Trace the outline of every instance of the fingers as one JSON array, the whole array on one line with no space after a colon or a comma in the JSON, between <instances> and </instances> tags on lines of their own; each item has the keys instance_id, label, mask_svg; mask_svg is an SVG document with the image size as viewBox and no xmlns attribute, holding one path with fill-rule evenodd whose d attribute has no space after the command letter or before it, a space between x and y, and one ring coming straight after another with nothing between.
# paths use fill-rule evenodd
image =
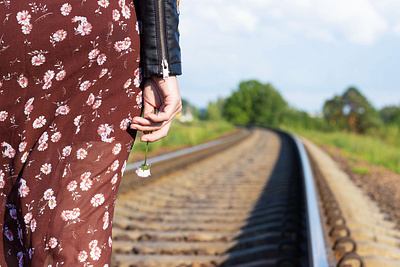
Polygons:
<instances>
[{"instance_id":1,"label":"fingers","mask_svg":"<svg viewBox=\"0 0 400 267\"><path fill-rule=\"evenodd\" d=\"M166 125L159 130L155 131L154 131L148 134L144 134L141 138L141 141L144 142L153 142L158 140L167 136L169 130L171 125L171 122L164 124Z\"/></svg>"},{"instance_id":2,"label":"fingers","mask_svg":"<svg viewBox=\"0 0 400 267\"><path fill-rule=\"evenodd\" d=\"M147 80L143 92L143 117L134 117L129 128L145 132L152 132L143 136L141 140L152 142L165 137L170 127L172 119L181 111L182 105L180 97L179 88L176 77L172 76L165 80L158 77L153 77ZM154 110L157 109L158 111L155 115Z\"/></svg>"}]
</instances>

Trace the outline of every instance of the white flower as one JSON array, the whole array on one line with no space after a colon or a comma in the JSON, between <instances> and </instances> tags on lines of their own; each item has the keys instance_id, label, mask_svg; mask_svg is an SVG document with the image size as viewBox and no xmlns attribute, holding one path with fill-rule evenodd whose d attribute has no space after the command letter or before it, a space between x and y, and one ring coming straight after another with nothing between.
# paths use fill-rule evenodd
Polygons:
<instances>
[{"instance_id":1,"label":"white flower","mask_svg":"<svg viewBox=\"0 0 400 267\"><path fill-rule=\"evenodd\" d=\"M119 143L115 144L115 145L112 150L112 154L114 155L118 155L120 153L122 145Z\"/></svg>"},{"instance_id":2,"label":"white flower","mask_svg":"<svg viewBox=\"0 0 400 267\"><path fill-rule=\"evenodd\" d=\"M115 160L111 165L110 167L112 171L116 171L119 166L119 161L117 160Z\"/></svg>"},{"instance_id":3,"label":"white flower","mask_svg":"<svg viewBox=\"0 0 400 267\"><path fill-rule=\"evenodd\" d=\"M88 153L85 149L81 148L79 150L78 148L77 155L77 159L82 159L86 158L86 157Z\"/></svg>"},{"instance_id":4,"label":"white flower","mask_svg":"<svg viewBox=\"0 0 400 267\"><path fill-rule=\"evenodd\" d=\"M76 29L75 27L76 34L80 34L82 36L89 35L91 33L92 29L92 25L89 23L80 23Z\"/></svg>"},{"instance_id":5,"label":"white flower","mask_svg":"<svg viewBox=\"0 0 400 267\"><path fill-rule=\"evenodd\" d=\"M40 143L38 147L39 152L40 151L43 151L47 149L48 147L48 143L44 142L45 143Z\"/></svg>"},{"instance_id":6,"label":"white flower","mask_svg":"<svg viewBox=\"0 0 400 267\"><path fill-rule=\"evenodd\" d=\"M91 85L91 82L89 81L84 81L80 86L80 90L82 91L86 91Z\"/></svg>"},{"instance_id":7,"label":"white flower","mask_svg":"<svg viewBox=\"0 0 400 267\"><path fill-rule=\"evenodd\" d=\"M64 70L59 71L56 75L56 80L59 81L63 80L64 79L66 75L66 71Z\"/></svg>"},{"instance_id":8,"label":"white flower","mask_svg":"<svg viewBox=\"0 0 400 267\"><path fill-rule=\"evenodd\" d=\"M123 176L126 166L127 161L125 160L121 169L121 178Z\"/></svg>"},{"instance_id":9,"label":"white flower","mask_svg":"<svg viewBox=\"0 0 400 267\"><path fill-rule=\"evenodd\" d=\"M61 139L61 135L62 136L60 132L58 132L54 133L51 137L51 141L53 142L57 142Z\"/></svg>"},{"instance_id":10,"label":"white flower","mask_svg":"<svg viewBox=\"0 0 400 267\"><path fill-rule=\"evenodd\" d=\"M59 106L56 110L56 114L55 114L56 116L61 115L67 115L70 111L70 110L69 106L65 104L66 105Z\"/></svg>"},{"instance_id":11,"label":"white flower","mask_svg":"<svg viewBox=\"0 0 400 267\"><path fill-rule=\"evenodd\" d=\"M47 200L48 200L53 196L54 192L51 188L49 189L47 189L44 193L44 199Z\"/></svg>"},{"instance_id":12,"label":"white flower","mask_svg":"<svg viewBox=\"0 0 400 267\"><path fill-rule=\"evenodd\" d=\"M24 152L24 153L21 158L21 162L24 163L25 163L29 154L28 152Z\"/></svg>"},{"instance_id":13,"label":"white flower","mask_svg":"<svg viewBox=\"0 0 400 267\"><path fill-rule=\"evenodd\" d=\"M70 182L67 186L67 190L69 191L73 191L75 190L77 186L77 182L74 180Z\"/></svg>"},{"instance_id":14,"label":"white flower","mask_svg":"<svg viewBox=\"0 0 400 267\"><path fill-rule=\"evenodd\" d=\"M90 93L86 102L86 104L90 106L94 103L95 97L93 94L94 93Z\"/></svg>"},{"instance_id":15,"label":"white flower","mask_svg":"<svg viewBox=\"0 0 400 267\"><path fill-rule=\"evenodd\" d=\"M99 125L97 132L100 136L102 141L105 142L110 143L114 141L115 139L115 137L110 137L110 135L114 130L112 125L108 125L107 123L105 124L103 124Z\"/></svg>"},{"instance_id":16,"label":"white flower","mask_svg":"<svg viewBox=\"0 0 400 267\"><path fill-rule=\"evenodd\" d=\"M22 152L26 149L27 143L26 141L22 141L19 145L19 151Z\"/></svg>"},{"instance_id":17,"label":"white flower","mask_svg":"<svg viewBox=\"0 0 400 267\"><path fill-rule=\"evenodd\" d=\"M52 236L49 240L49 245L51 249L52 247L52 249L56 247L58 243L57 239L53 237Z\"/></svg>"},{"instance_id":18,"label":"white flower","mask_svg":"<svg viewBox=\"0 0 400 267\"><path fill-rule=\"evenodd\" d=\"M63 148L62 155L65 157L69 156L72 150L72 147L71 146L67 146Z\"/></svg>"},{"instance_id":19,"label":"white flower","mask_svg":"<svg viewBox=\"0 0 400 267\"><path fill-rule=\"evenodd\" d=\"M108 228L109 224L109 213L110 212L106 211L103 217L103 230L106 230Z\"/></svg>"},{"instance_id":20,"label":"white flower","mask_svg":"<svg viewBox=\"0 0 400 267\"><path fill-rule=\"evenodd\" d=\"M101 251L100 247L95 247L92 251L91 249L90 256L93 260L99 260L99 259L101 255Z\"/></svg>"},{"instance_id":21,"label":"white flower","mask_svg":"<svg viewBox=\"0 0 400 267\"><path fill-rule=\"evenodd\" d=\"M5 147L6 148L5 151L2 152L3 156L3 157L14 158L16 154L16 153L15 149L8 143L4 141L1 143L1 147Z\"/></svg>"},{"instance_id":22,"label":"white flower","mask_svg":"<svg viewBox=\"0 0 400 267\"><path fill-rule=\"evenodd\" d=\"M25 115L29 115L32 111L33 109L33 105L34 97L33 97L29 99L26 103L24 107L25 109L24 108L24 113Z\"/></svg>"},{"instance_id":23,"label":"white flower","mask_svg":"<svg viewBox=\"0 0 400 267\"><path fill-rule=\"evenodd\" d=\"M129 119L125 118L127 119L123 119L120 124L120 129L125 131L125 129L126 131L129 123Z\"/></svg>"},{"instance_id":24,"label":"white flower","mask_svg":"<svg viewBox=\"0 0 400 267\"><path fill-rule=\"evenodd\" d=\"M111 236L109 236L108 243L108 244L111 249L112 245L112 240Z\"/></svg>"},{"instance_id":25,"label":"white flower","mask_svg":"<svg viewBox=\"0 0 400 267\"><path fill-rule=\"evenodd\" d=\"M6 111L0 111L0 121L5 121L8 116L8 112Z\"/></svg>"},{"instance_id":26,"label":"white flower","mask_svg":"<svg viewBox=\"0 0 400 267\"><path fill-rule=\"evenodd\" d=\"M17 81L21 88L26 88L28 84L28 80L25 76L21 75L20 75L18 79L18 81Z\"/></svg>"},{"instance_id":27,"label":"white flower","mask_svg":"<svg viewBox=\"0 0 400 267\"><path fill-rule=\"evenodd\" d=\"M27 10L23 10L23 11L18 12L16 17L19 24L24 25L30 24L30 22L31 16Z\"/></svg>"},{"instance_id":28,"label":"white flower","mask_svg":"<svg viewBox=\"0 0 400 267\"><path fill-rule=\"evenodd\" d=\"M41 144L47 142L48 138L48 136L47 132L43 132L41 136L38 141L40 145Z\"/></svg>"},{"instance_id":29,"label":"white flower","mask_svg":"<svg viewBox=\"0 0 400 267\"><path fill-rule=\"evenodd\" d=\"M45 90L49 89L52 85L52 81L51 80L49 81L44 83L44 85L42 87L43 90Z\"/></svg>"},{"instance_id":30,"label":"white flower","mask_svg":"<svg viewBox=\"0 0 400 267\"><path fill-rule=\"evenodd\" d=\"M100 50L96 48L90 51L92 52L89 52L88 57L88 58L93 60L94 59L100 54Z\"/></svg>"},{"instance_id":31,"label":"white flower","mask_svg":"<svg viewBox=\"0 0 400 267\"><path fill-rule=\"evenodd\" d=\"M141 105L142 103L142 91L140 91L136 97L136 101L137 105Z\"/></svg>"},{"instance_id":32,"label":"white flower","mask_svg":"<svg viewBox=\"0 0 400 267\"><path fill-rule=\"evenodd\" d=\"M120 12L116 9L115 8L112 12L112 17L114 21L118 21L120 18Z\"/></svg>"},{"instance_id":33,"label":"white flower","mask_svg":"<svg viewBox=\"0 0 400 267\"><path fill-rule=\"evenodd\" d=\"M128 6L124 5L126 6L123 6L121 10L122 14L125 19L129 19L131 15L131 12Z\"/></svg>"},{"instance_id":34,"label":"white flower","mask_svg":"<svg viewBox=\"0 0 400 267\"><path fill-rule=\"evenodd\" d=\"M103 69L102 69L99 75L99 78L101 78L105 75L107 74L108 70L109 69L105 68Z\"/></svg>"},{"instance_id":35,"label":"white flower","mask_svg":"<svg viewBox=\"0 0 400 267\"><path fill-rule=\"evenodd\" d=\"M67 32L65 30L61 29L59 30L57 30L54 34L53 32L52 38L55 42L59 42L63 41L66 37L67 36Z\"/></svg>"},{"instance_id":36,"label":"white flower","mask_svg":"<svg viewBox=\"0 0 400 267\"><path fill-rule=\"evenodd\" d=\"M40 170L41 170L42 173L46 175L50 174L51 172L51 167L52 167L50 163L46 163L42 165Z\"/></svg>"},{"instance_id":37,"label":"white flower","mask_svg":"<svg viewBox=\"0 0 400 267\"><path fill-rule=\"evenodd\" d=\"M115 42L114 47L114 49L118 52L120 52L126 50L130 47L131 43L131 39L128 37L127 37L123 40L125 41L119 41Z\"/></svg>"},{"instance_id":38,"label":"white flower","mask_svg":"<svg viewBox=\"0 0 400 267\"><path fill-rule=\"evenodd\" d=\"M134 73L135 77L134 82L135 87L138 87L136 88L140 87L140 85L142 81L142 70L141 68L137 68Z\"/></svg>"},{"instance_id":39,"label":"white flower","mask_svg":"<svg viewBox=\"0 0 400 267\"><path fill-rule=\"evenodd\" d=\"M80 187L82 191L88 191L91 187L93 183L91 179L82 179L81 184L80 182Z\"/></svg>"},{"instance_id":40,"label":"white flower","mask_svg":"<svg viewBox=\"0 0 400 267\"><path fill-rule=\"evenodd\" d=\"M150 170L150 166L149 164L145 164L143 163L142 165L138 167L136 171L135 171L138 176L144 178L151 176Z\"/></svg>"},{"instance_id":41,"label":"white flower","mask_svg":"<svg viewBox=\"0 0 400 267\"><path fill-rule=\"evenodd\" d=\"M82 179L80 180L89 179L91 175L91 172L84 172L81 176L80 178Z\"/></svg>"},{"instance_id":42,"label":"white flower","mask_svg":"<svg viewBox=\"0 0 400 267\"><path fill-rule=\"evenodd\" d=\"M66 3L62 5L60 10L62 15L64 16L68 16L72 10L72 6L70 4Z\"/></svg>"},{"instance_id":43,"label":"white flower","mask_svg":"<svg viewBox=\"0 0 400 267\"><path fill-rule=\"evenodd\" d=\"M51 210L55 208L57 204L56 200L57 199L53 196L52 195L48 201L49 208L51 209Z\"/></svg>"},{"instance_id":44,"label":"white flower","mask_svg":"<svg viewBox=\"0 0 400 267\"><path fill-rule=\"evenodd\" d=\"M119 0L118 3L121 9L122 8L125 6L125 0Z\"/></svg>"},{"instance_id":45,"label":"white flower","mask_svg":"<svg viewBox=\"0 0 400 267\"><path fill-rule=\"evenodd\" d=\"M32 24L25 24L27 25L22 25L21 27L22 33L28 35L26 34L30 34L31 30L32 30L33 26Z\"/></svg>"},{"instance_id":46,"label":"white flower","mask_svg":"<svg viewBox=\"0 0 400 267\"><path fill-rule=\"evenodd\" d=\"M39 55L34 55L31 60L32 65L34 66L38 66L42 65L45 61L46 59L44 55L42 54L37 54Z\"/></svg>"},{"instance_id":47,"label":"white flower","mask_svg":"<svg viewBox=\"0 0 400 267\"><path fill-rule=\"evenodd\" d=\"M94 109L96 109L100 107L102 102L100 99L98 100L96 100L92 107Z\"/></svg>"},{"instance_id":48,"label":"white flower","mask_svg":"<svg viewBox=\"0 0 400 267\"><path fill-rule=\"evenodd\" d=\"M65 211L62 211L61 216L61 218L65 221L71 220L72 218L72 211L67 210L63 210Z\"/></svg>"},{"instance_id":49,"label":"white flower","mask_svg":"<svg viewBox=\"0 0 400 267\"><path fill-rule=\"evenodd\" d=\"M46 71L46 72L43 77L43 80L45 83L51 81L54 77L55 76L55 72L53 70L50 70Z\"/></svg>"},{"instance_id":50,"label":"white flower","mask_svg":"<svg viewBox=\"0 0 400 267\"><path fill-rule=\"evenodd\" d=\"M26 225L30 224L30 222L33 217L32 213L30 212L28 212L24 217L24 221Z\"/></svg>"},{"instance_id":51,"label":"white flower","mask_svg":"<svg viewBox=\"0 0 400 267\"><path fill-rule=\"evenodd\" d=\"M111 180L111 184L115 185L118 179L118 174L115 174Z\"/></svg>"},{"instance_id":52,"label":"white flower","mask_svg":"<svg viewBox=\"0 0 400 267\"><path fill-rule=\"evenodd\" d=\"M130 77L126 82L125 82L123 87L125 88L123 89L128 89L131 84L132 81Z\"/></svg>"},{"instance_id":53,"label":"white flower","mask_svg":"<svg viewBox=\"0 0 400 267\"><path fill-rule=\"evenodd\" d=\"M108 7L109 3L109 1L107 0L99 0L98 2L99 6L106 8Z\"/></svg>"},{"instance_id":54,"label":"white flower","mask_svg":"<svg viewBox=\"0 0 400 267\"><path fill-rule=\"evenodd\" d=\"M79 217L80 213L80 209L78 208L74 208L71 213L71 219L77 219Z\"/></svg>"},{"instance_id":55,"label":"white flower","mask_svg":"<svg viewBox=\"0 0 400 267\"><path fill-rule=\"evenodd\" d=\"M46 120L44 116L39 116L33 123L33 128L36 129L40 128L44 126L47 120Z\"/></svg>"},{"instance_id":56,"label":"white flower","mask_svg":"<svg viewBox=\"0 0 400 267\"><path fill-rule=\"evenodd\" d=\"M100 66L104 64L105 63L107 58L105 54L104 53L100 54L97 58L97 62L99 66L100 64Z\"/></svg>"},{"instance_id":57,"label":"white flower","mask_svg":"<svg viewBox=\"0 0 400 267\"><path fill-rule=\"evenodd\" d=\"M96 194L91 200L91 205L92 203L93 207L97 207L103 204L105 200L104 195L102 193L98 193L100 194Z\"/></svg>"},{"instance_id":58,"label":"white flower","mask_svg":"<svg viewBox=\"0 0 400 267\"><path fill-rule=\"evenodd\" d=\"M66 210L62 211L61 216L61 217L64 221L73 220L77 219L79 217L80 213L80 209L78 208L74 208L72 211L68 210Z\"/></svg>"},{"instance_id":59,"label":"white flower","mask_svg":"<svg viewBox=\"0 0 400 267\"><path fill-rule=\"evenodd\" d=\"M78 260L81 262L87 261L86 260L88 256L87 252L85 251L81 251L78 256Z\"/></svg>"},{"instance_id":60,"label":"white flower","mask_svg":"<svg viewBox=\"0 0 400 267\"><path fill-rule=\"evenodd\" d=\"M96 248L98 244L98 240L92 240L89 244L89 249L92 250Z\"/></svg>"},{"instance_id":61,"label":"white flower","mask_svg":"<svg viewBox=\"0 0 400 267\"><path fill-rule=\"evenodd\" d=\"M74 120L74 125L77 126L79 125L81 117L82 117L82 115L78 115Z\"/></svg>"},{"instance_id":62,"label":"white flower","mask_svg":"<svg viewBox=\"0 0 400 267\"><path fill-rule=\"evenodd\" d=\"M29 193L29 191L30 191L28 186L26 185L26 181L23 179L20 180L20 185L18 191L20 197L27 197Z\"/></svg>"},{"instance_id":63,"label":"white flower","mask_svg":"<svg viewBox=\"0 0 400 267\"><path fill-rule=\"evenodd\" d=\"M30 223L30 227L32 232L35 232L37 224L36 220L34 219L32 219Z\"/></svg>"}]
</instances>

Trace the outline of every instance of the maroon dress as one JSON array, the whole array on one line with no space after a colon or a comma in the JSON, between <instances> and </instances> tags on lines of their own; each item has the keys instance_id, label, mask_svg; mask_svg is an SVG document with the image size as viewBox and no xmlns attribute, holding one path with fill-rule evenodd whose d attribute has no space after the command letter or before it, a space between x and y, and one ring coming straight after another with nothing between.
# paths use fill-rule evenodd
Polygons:
<instances>
[{"instance_id":1,"label":"maroon dress","mask_svg":"<svg viewBox=\"0 0 400 267\"><path fill-rule=\"evenodd\" d=\"M111 254L111 226L115 199L119 184L133 140L127 129L127 125L132 118L140 114L142 97L139 87L141 80L141 71L139 67L139 29L132 1L126 0L50 0L5 0L0 2L0 204L0 266L109 266Z\"/></svg>"}]
</instances>

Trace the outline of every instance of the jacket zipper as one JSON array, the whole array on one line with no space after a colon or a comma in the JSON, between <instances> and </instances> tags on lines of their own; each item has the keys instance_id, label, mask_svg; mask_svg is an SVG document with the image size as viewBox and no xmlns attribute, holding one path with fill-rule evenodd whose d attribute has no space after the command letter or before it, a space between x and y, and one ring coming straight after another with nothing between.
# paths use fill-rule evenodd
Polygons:
<instances>
[{"instance_id":1,"label":"jacket zipper","mask_svg":"<svg viewBox=\"0 0 400 267\"><path fill-rule=\"evenodd\" d=\"M162 74L164 79L168 78L169 76L169 67L167 59L166 50L166 36L164 21L165 23L165 16L163 0L157 0L157 5L159 29L159 38L161 54L161 60Z\"/></svg>"}]
</instances>

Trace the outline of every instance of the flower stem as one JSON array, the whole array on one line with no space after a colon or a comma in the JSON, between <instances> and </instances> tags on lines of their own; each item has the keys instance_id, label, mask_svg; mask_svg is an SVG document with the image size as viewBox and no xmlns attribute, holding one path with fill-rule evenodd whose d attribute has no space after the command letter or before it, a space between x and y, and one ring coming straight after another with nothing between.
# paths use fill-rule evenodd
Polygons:
<instances>
[{"instance_id":1,"label":"flower stem","mask_svg":"<svg viewBox=\"0 0 400 267\"><path fill-rule=\"evenodd\" d=\"M146 165L147 160L147 156L149 143L147 140L146 144L146 148L145 157L144 165Z\"/></svg>"}]
</instances>

